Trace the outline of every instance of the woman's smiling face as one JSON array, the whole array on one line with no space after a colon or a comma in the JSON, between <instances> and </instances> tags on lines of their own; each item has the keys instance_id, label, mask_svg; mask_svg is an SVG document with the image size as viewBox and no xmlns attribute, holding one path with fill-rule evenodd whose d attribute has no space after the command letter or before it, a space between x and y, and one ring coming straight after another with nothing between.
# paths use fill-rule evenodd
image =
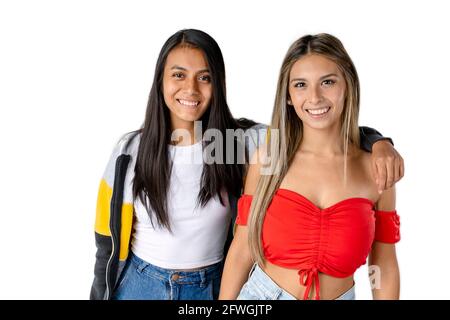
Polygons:
<instances>
[{"instance_id":1,"label":"woman's smiling face","mask_svg":"<svg viewBox=\"0 0 450 320\"><path fill-rule=\"evenodd\" d=\"M183 46L174 48L167 57L163 77L163 93L165 102L170 111L172 128L174 129L190 127L194 121L199 120L210 105L212 94L212 90L211 77L207 62L202 50L189 47Z\"/></svg>"},{"instance_id":2,"label":"woman's smiling face","mask_svg":"<svg viewBox=\"0 0 450 320\"><path fill-rule=\"evenodd\" d=\"M305 126L317 129L329 128L333 125L338 124L344 107L346 92L346 83L343 75L335 62L323 56L315 54L311 54L303 57L296 61L292 67L290 73L288 89L289 95L288 104L293 105L297 114Z\"/></svg>"}]
</instances>

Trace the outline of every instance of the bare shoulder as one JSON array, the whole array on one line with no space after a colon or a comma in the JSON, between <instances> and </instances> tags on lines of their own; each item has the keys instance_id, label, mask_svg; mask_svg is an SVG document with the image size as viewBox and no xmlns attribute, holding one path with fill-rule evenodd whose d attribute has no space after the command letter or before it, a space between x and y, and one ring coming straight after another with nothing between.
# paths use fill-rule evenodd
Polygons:
<instances>
[{"instance_id":1,"label":"bare shoulder","mask_svg":"<svg viewBox=\"0 0 450 320\"><path fill-rule=\"evenodd\" d=\"M365 168L370 168L371 166L371 153L361 149L356 149L355 154L355 156L359 163Z\"/></svg>"},{"instance_id":2,"label":"bare shoulder","mask_svg":"<svg viewBox=\"0 0 450 320\"><path fill-rule=\"evenodd\" d=\"M374 172L373 174L372 158L372 154L363 150L359 149L357 152L356 157L363 170L365 175L366 175L366 179L369 179L372 189L376 190L376 184L373 178ZM395 210L396 202L396 197L395 186L385 191L380 195L377 195L377 200L375 206L377 210L390 211Z\"/></svg>"},{"instance_id":3,"label":"bare shoulder","mask_svg":"<svg viewBox=\"0 0 450 320\"><path fill-rule=\"evenodd\" d=\"M358 168L358 172L360 172L367 179L373 180L372 179L373 175L372 168L372 160L371 153L365 151L358 148L354 148L352 151L355 166Z\"/></svg>"},{"instance_id":4,"label":"bare shoulder","mask_svg":"<svg viewBox=\"0 0 450 320\"><path fill-rule=\"evenodd\" d=\"M357 150L353 149L350 163L351 168L350 170L352 178L359 190L366 197L370 199L375 202L379 200L379 195L377 191L377 185L375 179L375 175L373 171L372 160L371 154L358 148Z\"/></svg>"}]
</instances>

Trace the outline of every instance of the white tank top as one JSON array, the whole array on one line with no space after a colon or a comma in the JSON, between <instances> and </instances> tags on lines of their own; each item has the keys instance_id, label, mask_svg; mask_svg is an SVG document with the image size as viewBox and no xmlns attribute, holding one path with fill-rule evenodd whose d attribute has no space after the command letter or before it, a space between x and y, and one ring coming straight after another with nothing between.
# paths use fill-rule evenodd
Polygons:
<instances>
[{"instance_id":1,"label":"white tank top","mask_svg":"<svg viewBox=\"0 0 450 320\"><path fill-rule=\"evenodd\" d=\"M201 175L203 170L202 151L202 145L201 141L195 144L187 146L175 146L169 145L169 151L173 164L167 200L168 212L172 233L166 229L158 226L154 217L154 228L140 199L136 199L134 205L136 219L131 244L131 250L141 259L159 267L169 269L188 269L201 267L216 263L223 259L223 250L227 235L231 217L228 195L224 192L222 196L225 206L221 204L218 197L213 198L203 207L197 204L197 199L200 188Z\"/></svg>"}]
</instances>

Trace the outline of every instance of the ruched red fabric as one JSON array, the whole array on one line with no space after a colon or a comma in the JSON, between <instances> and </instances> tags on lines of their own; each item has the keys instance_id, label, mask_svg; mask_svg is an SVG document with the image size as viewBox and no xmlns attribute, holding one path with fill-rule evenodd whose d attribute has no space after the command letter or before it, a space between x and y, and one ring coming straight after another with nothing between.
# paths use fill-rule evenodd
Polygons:
<instances>
[{"instance_id":1,"label":"ruched red fabric","mask_svg":"<svg viewBox=\"0 0 450 320\"><path fill-rule=\"evenodd\" d=\"M272 263L287 268L298 270L300 283L306 287L303 299L308 299L311 287L315 284L316 294L314 299L320 299L320 287L318 273L321 272L336 277L344 278L352 275L360 266L365 264L371 249L373 241L395 243L400 240L400 222L396 211L374 211L374 202L365 198L349 198L323 209L319 208L304 196L291 190L283 189L278 189L275 193L265 215L262 233L262 242L265 258ZM238 203L238 215L235 223L242 225L247 225L248 215L253 196L248 195L242 195Z\"/></svg>"}]
</instances>

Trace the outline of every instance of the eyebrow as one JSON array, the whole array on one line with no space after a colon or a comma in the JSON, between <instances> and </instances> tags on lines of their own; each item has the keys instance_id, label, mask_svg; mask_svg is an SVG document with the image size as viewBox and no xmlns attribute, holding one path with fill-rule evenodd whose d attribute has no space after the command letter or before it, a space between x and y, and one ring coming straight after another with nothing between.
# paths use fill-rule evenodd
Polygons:
<instances>
[{"instance_id":1,"label":"eyebrow","mask_svg":"<svg viewBox=\"0 0 450 320\"><path fill-rule=\"evenodd\" d=\"M325 75L320 78L320 80L324 80L322 79L327 78L333 76L338 77L338 75L334 73L330 73L330 74ZM291 83L295 81L307 81L306 79L302 78L297 78L293 79L290 81Z\"/></svg>"},{"instance_id":2,"label":"eyebrow","mask_svg":"<svg viewBox=\"0 0 450 320\"><path fill-rule=\"evenodd\" d=\"M189 71L186 68L176 65L175 65L171 67L171 70L176 70ZM206 69L202 69L197 72L197 73L201 73L210 72L208 68L204 68Z\"/></svg>"}]
</instances>

